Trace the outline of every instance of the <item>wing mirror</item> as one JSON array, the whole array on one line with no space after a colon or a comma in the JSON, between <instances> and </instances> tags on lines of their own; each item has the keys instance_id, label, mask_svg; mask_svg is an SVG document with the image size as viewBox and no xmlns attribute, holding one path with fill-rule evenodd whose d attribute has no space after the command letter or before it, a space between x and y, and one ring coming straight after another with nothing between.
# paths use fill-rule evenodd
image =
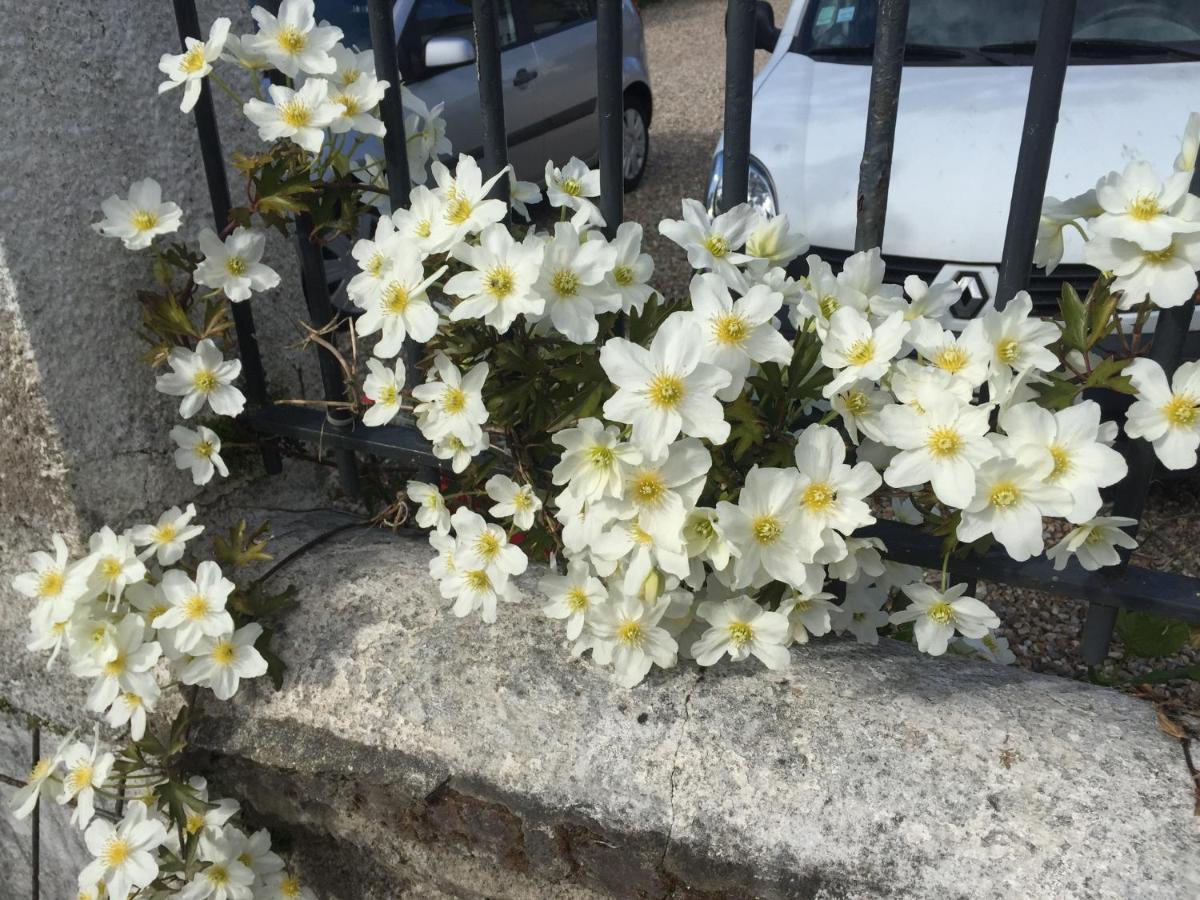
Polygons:
<instances>
[{"instance_id":1,"label":"wing mirror","mask_svg":"<svg viewBox=\"0 0 1200 900\"><path fill-rule=\"evenodd\" d=\"M475 50L472 41L464 37L443 35L430 38L425 44L424 53L424 64L426 68L434 69L461 65L475 60Z\"/></svg>"},{"instance_id":2,"label":"wing mirror","mask_svg":"<svg viewBox=\"0 0 1200 900\"><path fill-rule=\"evenodd\" d=\"M772 53L775 49L781 33L775 24L774 13L771 4L762 0L757 1L755 7L755 19L754 42L755 49L760 49Z\"/></svg>"}]
</instances>

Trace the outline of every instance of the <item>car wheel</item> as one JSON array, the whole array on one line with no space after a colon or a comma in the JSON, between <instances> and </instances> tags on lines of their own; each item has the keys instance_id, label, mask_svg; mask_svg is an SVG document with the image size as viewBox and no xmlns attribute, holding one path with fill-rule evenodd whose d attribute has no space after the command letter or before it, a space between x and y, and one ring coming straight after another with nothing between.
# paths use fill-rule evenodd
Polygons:
<instances>
[{"instance_id":1,"label":"car wheel","mask_svg":"<svg viewBox=\"0 0 1200 900\"><path fill-rule=\"evenodd\" d=\"M648 118L645 101L638 97L627 94L623 117L623 166L624 188L626 192L634 190L640 182L644 174L649 148Z\"/></svg>"}]
</instances>

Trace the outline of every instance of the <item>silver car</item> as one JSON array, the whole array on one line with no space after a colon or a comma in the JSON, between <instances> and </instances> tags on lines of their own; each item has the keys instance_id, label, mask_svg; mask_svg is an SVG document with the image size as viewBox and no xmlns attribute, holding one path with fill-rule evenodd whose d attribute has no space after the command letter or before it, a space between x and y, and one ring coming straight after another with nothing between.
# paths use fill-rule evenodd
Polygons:
<instances>
[{"instance_id":1,"label":"silver car","mask_svg":"<svg viewBox=\"0 0 1200 900\"><path fill-rule=\"evenodd\" d=\"M541 182L547 159L561 164L574 156L594 165L598 155L595 0L497 0L504 88L504 106L510 160L519 179ZM407 87L429 106L443 102L448 136L456 152L482 155L481 119L474 59L472 7L470 0L397 0L393 11L400 72ZM641 181L648 153L652 102L640 16L635 0L623 0L624 172L626 190L632 190ZM366 49L371 45L365 0L316 0L316 16L342 28L346 45Z\"/></svg>"}]
</instances>

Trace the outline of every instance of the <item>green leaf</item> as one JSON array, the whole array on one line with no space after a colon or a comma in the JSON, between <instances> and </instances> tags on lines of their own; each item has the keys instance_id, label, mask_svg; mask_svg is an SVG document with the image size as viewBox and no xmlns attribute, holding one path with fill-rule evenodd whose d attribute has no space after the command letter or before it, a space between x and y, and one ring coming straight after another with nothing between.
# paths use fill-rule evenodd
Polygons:
<instances>
[{"instance_id":1,"label":"green leaf","mask_svg":"<svg viewBox=\"0 0 1200 900\"><path fill-rule=\"evenodd\" d=\"M1122 610L1118 617L1116 629L1123 642L1127 654L1143 658L1158 658L1175 654L1188 643L1190 629L1186 623L1147 612Z\"/></svg>"},{"instance_id":2,"label":"green leaf","mask_svg":"<svg viewBox=\"0 0 1200 900\"><path fill-rule=\"evenodd\" d=\"M1073 286L1069 282L1063 281L1059 306L1064 325L1062 340L1070 348L1086 352L1087 344L1085 325L1087 311Z\"/></svg>"},{"instance_id":3,"label":"green leaf","mask_svg":"<svg viewBox=\"0 0 1200 900\"><path fill-rule=\"evenodd\" d=\"M1088 376L1085 383L1085 387L1101 387L1132 395L1136 392L1128 378L1121 374L1131 360L1125 359L1106 358L1096 365Z\"/></svg>"},{"instance_id":4,"label":"green leaf","mask_svg":"<svg viewBox=\"0 0 1200 900\"><path fill-rule=\"evenodd\" d=\"M1034 386L1039 393L1039 404L1048 409L1054 411L1064 409L1072 404L1081 388L1078 384L1053 373L1049 373L1049 384Z\"/></svg>"}]
</instances>

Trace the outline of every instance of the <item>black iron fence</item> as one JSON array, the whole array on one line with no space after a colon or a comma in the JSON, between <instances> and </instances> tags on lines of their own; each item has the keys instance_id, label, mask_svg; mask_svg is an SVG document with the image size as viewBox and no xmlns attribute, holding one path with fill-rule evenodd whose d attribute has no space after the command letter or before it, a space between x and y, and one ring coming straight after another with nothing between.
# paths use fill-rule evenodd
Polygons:
<instances>
[{"instance_id":1,"label":"black iron fence","mask_svg":"<svg viewBox=\"0 0 1200 900\"><path fill-rule=\"evenodd\" d=\"M949 571L959 579L980 579L1073 597L1089 603L1082 643L1083 660L1094 665L1105 659L1119 609L1148 611L1200 624L1200 579L1130 565L1126 550L1120 566L1089 573L1073 563L1059 573L1045 557L1018 564L999 550L949 562ZM243 420L260 436L266 471L281 472L281 459L271 440L280 437L313 443L333 453L344 490L358 493L357 455L366 454L427 467L443 466L414 426L401 424L367 428L338 406L326 411L271 403L249 303L231 304L250 406ZM997 308L1029 284L1035 243L1070 48L1076 0L1044 0L1000 270ZM882 245L896 118L903 67L909 0L879 0L864 150L860 172L856 250ZM727 0L722 208L727 209L747 199L754 59L757 23L755 0ZM596 0L600 202L610 239L622 218L622 0ZM496 0L472 0L483 137L482 167L485 179L508 165ZM226 226L231 204L210 88L206 80L194 112L217 230ZM334 321L323 256L305 217L295 221L305 303L313 325L320 328ZM403 111L398 89L386 93L379 112L388 132L383 140L393 210L406 205L409 185ZM932 569L943 567L941 541L907 524L882 520L867 531L885 541L890 559ZM1128 450L1129 473L1113 493L1114 514L1141 519L1156 460L1150 443L1134 440ZM400 84L391 0L367 0L377 74L394 86ZM1180 361L1193 304L1186 305L1160 312L1150 355L1171 374ZM336 402L348 399L337 361L329 350L318 348L324 400ZM201 36L194 0L173 0L181 38ZM499 180L497 196L507 201L504 179ZM410 378L418 374L411 355L407 359ZM1191 190L1200 194L1199 166Z\"/></svg>"}]
</instances>

